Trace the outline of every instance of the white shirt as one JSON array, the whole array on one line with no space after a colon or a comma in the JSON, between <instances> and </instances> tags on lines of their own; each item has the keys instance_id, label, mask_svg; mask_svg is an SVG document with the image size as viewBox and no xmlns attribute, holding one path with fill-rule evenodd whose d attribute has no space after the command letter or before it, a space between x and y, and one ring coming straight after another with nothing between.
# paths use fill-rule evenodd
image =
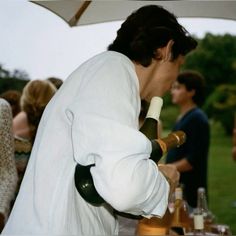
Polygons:
<instances>
[{"instance_id":1,"label":"white shirt","mask_svg":"<svg viewBox=\"0 0 236 236\"><path fill-rule=\"evenodd\" d=\"M114 52L104 52L86 62L70 75L48 105L42 117L30 159L19 195L7 225L4 230L3 234L46 234L107 235L117 234L118 227L117 222L112 212L112 207L119 211L145 215L164 215L167 205L169 185L153 161L149 159L151 151L151 143L138 129L138 118L140 110L139 84L133 63L124 55ZM98 192L108 204L96 207L84 201L77 192L74 183L74 172L77 162L83 165L96 164L91 170L95 186Z\"/></svg>"}]
</instances>

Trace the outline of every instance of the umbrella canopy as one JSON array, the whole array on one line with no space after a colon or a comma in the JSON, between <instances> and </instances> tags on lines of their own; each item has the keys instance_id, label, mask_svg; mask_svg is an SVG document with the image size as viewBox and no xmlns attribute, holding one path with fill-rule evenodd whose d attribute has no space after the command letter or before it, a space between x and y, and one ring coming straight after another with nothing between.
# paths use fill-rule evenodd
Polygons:
<instances>
[{"instance_id":1,"label":"umbrella canopy","mask_svg":"<svg viewBox=\"0 0 236 236\"><path fill-rule=\"evenodd\" d=\"M55 13L67 22L71 26L92 24L113 21L124 20L132 12L142 6L147 5L153 4L160 5L164 7L171 12L172 12L178 17L195 17L218 18L236 20L236 1L167 1L118 1L114 0L106 1L91 1L63 0L59 1L55 0L48 1L30 1L44 7Z\"/></svg>"}]
</instances>

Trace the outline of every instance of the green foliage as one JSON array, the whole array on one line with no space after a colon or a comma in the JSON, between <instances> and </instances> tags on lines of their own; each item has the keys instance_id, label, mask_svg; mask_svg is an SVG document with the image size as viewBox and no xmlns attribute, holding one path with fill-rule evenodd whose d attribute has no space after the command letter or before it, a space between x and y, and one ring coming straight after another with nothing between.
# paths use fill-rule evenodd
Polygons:
<instances>
[{"instance_id":1,"label":"green foliage","mask_svg":"<svg viewBox=\"0 0 236 236\"><path fill-rule=\"evenodd\" d=\"M161 114L160 119L162 122L162 127L163 129L172 130L173 127L176 121L176 119L178 115L179 112L177 106L175 106L171 105L173 106L168 106L163 109L162 110Z\"/></svg>"},{"instance_id":2,"label":"green foliage","mask_svg":"<svg viewBox=\"0 0 236 236\"><path fill-rule=\"evenodd\" d=\"M29 77L27 73L23 71L19 70L14 70L13 72L6 70L1 64L0 67L0 94L8 90L17 90L21 92L26 83L29 81Z\"/></svg>"},{"instance_id":3,"label":"green foliage","mask_svg":"<svg viewBox=\"0 0 236 236\"><path fill-rule=\"evenodd\" d=\"M227 134L231 135L234 123L234 114L236 111L236 85L229 85L224 84L217 87L213 93L209 96L203 108L207 112L208 116L221 123L226 133Z\"/></svg>"},{"instance_id":4,"label":"green foliage","mask_svg":"<svg viewBox=\"0 0 236 236\"><path fill-rule=\"evenodd\" d=\"M233 118L233 114L236 110L235 103L236 100L235 95L235 89L233 84L236 84L236 36L231 35L227 34L223 35L213 35L209 33L202 39L197 39L199 43L197 49L188 55L184 64L183 69L197 70L205 77L206 81L206 93L208 94L206 102L203 107L209 117L221 122L227 134L232 134ZM226 85L230 85L227 87Z\"/></svg>"},{"instance_id":5,"label":"green foliage","mask_svg":"<svg viewBox=\"0 0 236 236\"><path fill-rule=\"evenodd\" d=\"M206 79L207 85L207 93L211 93L215 88L217 86L221 84L236 84L236 36L231 35L227 34L223 35L213 35L208 32L202 40L198 39L199 44L196 50L191 53L186 57L186 62L182 69L189 69L196 70L203 74Z\"/></svg>"},{"instance_id":6,"label":"green foliage","mask_svg":"<svg viewBox=\"0 0 236 236\"><path fill-rule=\"evenodd\" d=\"M16 90L22 92L22 91L24 87L28 81L29 80L13 79L0 79L0 94L6 91L11 90Z\"/></svg>"}]
</instances>

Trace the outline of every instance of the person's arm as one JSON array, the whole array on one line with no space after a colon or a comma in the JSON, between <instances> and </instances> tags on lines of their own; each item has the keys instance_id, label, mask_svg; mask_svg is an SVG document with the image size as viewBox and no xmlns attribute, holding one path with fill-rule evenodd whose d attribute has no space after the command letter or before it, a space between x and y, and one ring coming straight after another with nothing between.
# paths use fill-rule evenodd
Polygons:
<instances>
[{"instance_id":1,"label":"person's arm","mask_svg":"<svg viewBox=\"0 0 236 236\"><path fill-rule=\"evenodd\" d=\"M23 138L30 139L31 135L30 136L30 131L28 123L27 114L23 111L21 111L21 112L17 114L13 120L13 134L16 136L18 136Z\"/></svg>"},{"instance_id":2,"label":"person's arm","mask_svg":"<svg viewBox=\"0 0 236 236\"><path fill-rule=\"evenodd\" d=\"M209 124L207 120L202 113L197 113L193 118L189 120L188 128L186 132L187 137L185 145L186 153L183 157L183 158L178 161L174 163L179 171L181 172L185 172L190 171L200 164L207 156L208 152L210 135L209 130Z\"/></svg>"},{"instance_id":3,"label":"person's arm","mask_svg":"<svg viewBox=\"0 0 236 236\"><path fill-rule=\"evenodd\" d=\"M177 170L176 166L172 164L158 164L158 168L160 172L164 175L168 182L170 187L169 197L171 197L179 183L180 174Z\"/></svg>"},{"instance_id":4,"label":"person's arm","mask_svg":"<svg viewBox=\"0 0 236 236\"><path fill-rule=\"evenodd\" d=\"M176 167L179 172L184 172L192 170L193 168L192 166L186 158L182 158L181 160L171 163L176 166Z\"/></svg>"},{"instance_id":5,"label":"person's arm","mask_svg":"<svg viewBox=\"0 0 236 236\"><path fill-rule=\"evenodd\" d=\"M96 164L91 168L91 172L94 182L95 187L100 196L114 208L119 211L140 215L155 215L160 216L164 215L168 203L169 185L165 177L158 169L156 163L149 159L151 151L151 142L138 129L138 116L140 111L139 98L139 93L135 74L131 77L130 73L134 73L134 70L127 74L124 70L118 70L119 64L112 65L109 62L109 70L100 67L102 71L96 71L96 79L94 85L90 84L88 96L87 91L81 91L81 97L70 108L73 114L72 135L75 160L82 165Z\"/></svg>"}]
</instances>

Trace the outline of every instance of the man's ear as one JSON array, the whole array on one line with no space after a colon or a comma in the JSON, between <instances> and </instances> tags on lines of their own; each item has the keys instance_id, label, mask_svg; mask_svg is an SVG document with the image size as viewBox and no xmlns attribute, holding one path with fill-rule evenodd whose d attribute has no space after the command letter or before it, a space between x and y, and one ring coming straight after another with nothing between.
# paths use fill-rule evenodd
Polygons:
<instances>
[{"instance_id":1,"label":"man's ear","mask_svg":"<svg viewBox=\"0 0 236 236\"><path fill-rule=\"evenodd\" d=\"M172 48L174 44L174 41L173 40L169 40L169 41L166 46L165 49L164 53L164 57L163 60L167 61L171 61L172 59Z\"/></svg>"},{"instance_id":2,"label":"man's ear","mask_svg":"<svg viewBox=\"0 0 236 236\"><path fill-rule=\"evenodd\" d=\"M159 48L156 50L155 57L157 60L161 60L162 62L171 61L172 59L172 47L174 43L174 41L173 40L169 40L166 46L161 48Z\"/></svg>"},{"instance_id":3,"label":"man's ear","mask_svg":"<svg viewBox=\"0 0 236 236\"><path fill-rule=\"evenodd\" d=\"M188 91L191 97L192 97L196 94L196 90L195 89L191 89L193 90Z\"/></svg>"}]
</instances>

